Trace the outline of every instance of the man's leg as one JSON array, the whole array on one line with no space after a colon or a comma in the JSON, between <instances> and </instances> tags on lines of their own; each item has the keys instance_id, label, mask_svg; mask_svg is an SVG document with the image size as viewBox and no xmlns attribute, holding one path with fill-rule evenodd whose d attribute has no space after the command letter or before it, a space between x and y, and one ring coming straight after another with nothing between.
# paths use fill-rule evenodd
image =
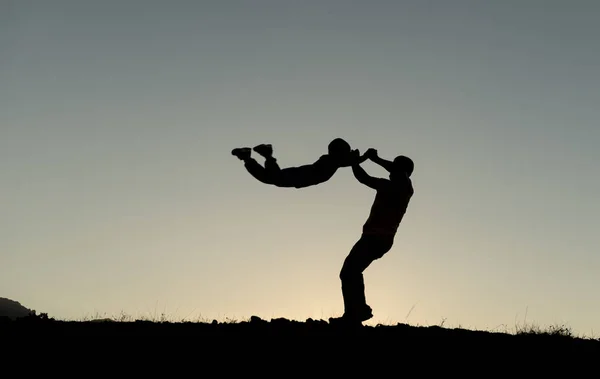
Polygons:
<instances>
[{"instance_id":1,"label":"man's leg","mask_svg":"<svg viewBox=\"0 0 600 379\"><path fill-rule=\"evenodd\" d=\"M344 261L339 277L341 281L342 293L344 304L344 316L354 318L362 312L364 317L358 317L363 321L362 319L370 318L366 302L363 271L375 260L371 256L369 246L368 239L363 236L357 241Z\"/></svg>"},{"instance_id":2,"label":"man's leg","mask_svg":"<svg viewBox=\"0 0 600 379\"><path fill-rule=\"evenodd\" d=\"M353 247L344 262L340 275L345 312L343 317L350 320L365 321L372 317L372 311L366 302L364 279L363 273L370 265L375 260L380 258L391 249L392 243L392 239L381 239L363 235Z\"/></svg>"}]
</instances>

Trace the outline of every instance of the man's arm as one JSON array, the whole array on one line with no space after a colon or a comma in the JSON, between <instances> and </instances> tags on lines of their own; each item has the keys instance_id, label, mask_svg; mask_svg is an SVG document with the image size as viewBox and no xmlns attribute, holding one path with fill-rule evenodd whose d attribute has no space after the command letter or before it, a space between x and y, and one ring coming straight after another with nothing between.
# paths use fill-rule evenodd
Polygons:
<instances>
[{"instance_id":1,"label":"man's arm","mask_svg":"<svg viewBox=\"0 0 600 379\"><path fill-rule=\"evenodd\" d=\"M390 161L382 158L378 156L375 156L370 159L373 161L373 162L381 166L389 172L393 171L392 170L392 164L394 164Z\"/></svg>"},{"instance_id":2,"label":"man's arm","mask_svg":"<svg viewBox=\"0 0 600 379\"><path fill-rule=\"evenodd\" d=\"M389 172L391 172L393 163L390 161L382 158L378 156L377 151L376 149L370 148L365 154L370 160L377 164L381 166Z\"/></svg>"},{"instance_id":3,"label":"man's arm","mask_svg":"<svg viewBox=\"0 0 600 379\"><path fill-rule=\"evenodd\" d=\"M369 175L366 172L359 164L352 165L352 170L355 177L359 182L371 188L376 190L380 188L385 179L376 178Z\"/></svg>"}]
</instances>

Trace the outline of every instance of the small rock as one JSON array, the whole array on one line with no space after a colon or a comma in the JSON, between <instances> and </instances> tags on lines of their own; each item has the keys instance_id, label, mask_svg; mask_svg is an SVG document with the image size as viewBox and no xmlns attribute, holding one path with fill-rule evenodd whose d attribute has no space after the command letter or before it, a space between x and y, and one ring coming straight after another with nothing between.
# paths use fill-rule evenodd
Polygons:
<instances>
[{"instance_id":1,"label":"small rock","mask_svg":"<svg viewBox=\"0 0 600 379\"><path fill-rule=\"evenodd\" d=\"M252 315L254 316L251 316L250 321L252 323L256 323L263 322L265 321L260 318L261 317L256 316Z\"/></svg>"}]
</instances>

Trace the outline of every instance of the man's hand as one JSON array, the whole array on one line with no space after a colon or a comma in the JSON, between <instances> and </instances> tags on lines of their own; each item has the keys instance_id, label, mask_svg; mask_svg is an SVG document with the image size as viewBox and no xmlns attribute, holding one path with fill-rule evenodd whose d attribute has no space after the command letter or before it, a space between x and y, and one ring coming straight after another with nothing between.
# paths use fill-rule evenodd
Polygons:
<instances>
[{"instance_id":1,"label":"man's hand","mask_svg":"<svg viewBox=\"0 0 600 379\"><path fill-rule=\"evenodd\" d=\"M349 166L359 165L361 164L369 158L367 154L367 153L360 155L360 149L356 149L351 151L350 163Z\"/></svg>"},{"instance_id":2,"label":"man's hand","mask_svg":"<svg viewBox=\"0 0 600 379\"><path fill-rule=\"evenodd\" d=\"M369 148L365 153L364 155L368 158L370 159L377 158L378 156L378 151L374 148Z\"/></svg>"},{"instance_id":3,"label":"man's hand","mask_svg":"<svg viewBox=\"0 0 600 379\"><path fill-rule=\"evenodd\" d=\"M355 162L355 165L359 165L366 161L368 158L369 160L369 152L368 150L361 156L359 155L354 162Z\"/></svg>"}]
</instances>

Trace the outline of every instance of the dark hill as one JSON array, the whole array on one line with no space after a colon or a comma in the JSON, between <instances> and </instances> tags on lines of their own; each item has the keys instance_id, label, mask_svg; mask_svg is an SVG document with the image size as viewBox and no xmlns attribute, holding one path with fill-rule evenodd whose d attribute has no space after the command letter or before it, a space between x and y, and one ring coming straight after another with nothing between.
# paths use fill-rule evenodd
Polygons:
<instances>
[{"instance_id":1,"label":"dark hill","mask_svg":"<svg viewBox=\"0 0 600 379\"><path fill-rule=\"evenodd\" d=\"M0 297L0 317L7 317L11 319L14 319L27 316L31 311L31 310L25 307L18 302L7 298Z\"/></svg>"}]
</instances>

